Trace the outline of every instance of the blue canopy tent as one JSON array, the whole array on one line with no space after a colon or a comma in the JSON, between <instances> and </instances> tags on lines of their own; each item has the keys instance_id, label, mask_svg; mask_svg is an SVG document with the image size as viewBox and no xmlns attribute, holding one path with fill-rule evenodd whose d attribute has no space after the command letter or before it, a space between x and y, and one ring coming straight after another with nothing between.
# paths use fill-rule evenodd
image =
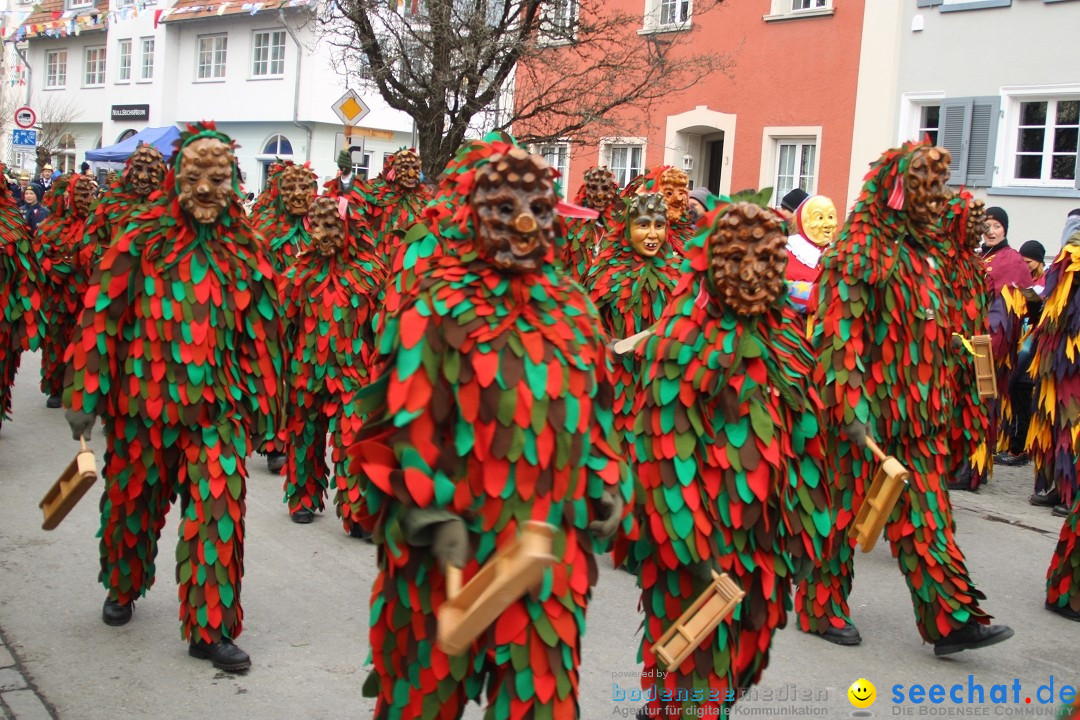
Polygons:
<instances>
[{"instance_id":1,"label":"blue canopy tent","mask_svg":"<svg viewBox=\"0 0 1080 720\"><path fill-rule=\"evenodd\" d=\"M89 150L85 154L87 160L97 162L124 162L135 150L141 142L149 144L159 150L166 159L170 158L173 152L173 143L180 135L179 129L174 126L147 128L116 144L95 150Z\"/></svg>"}]
</instances>

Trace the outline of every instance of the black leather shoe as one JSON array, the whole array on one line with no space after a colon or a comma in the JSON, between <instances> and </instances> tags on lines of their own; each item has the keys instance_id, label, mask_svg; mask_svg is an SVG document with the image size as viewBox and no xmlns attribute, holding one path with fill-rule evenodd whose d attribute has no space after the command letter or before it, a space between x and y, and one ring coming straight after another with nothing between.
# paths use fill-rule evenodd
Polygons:
<instances>
[{"instance_id":1,"label":"black leather shoe","mask_svg":"<svg viewBox=\"0 0 1080 720\"><path fill-rule=\"evenodd\" d=\"M1029 503L1036 506L1051 507L1060 504L1061 500L1059 492L1055 489L1045 493L1034 493L1029 498Z\"/></svg>"},{"instance_id":2,"label":"black leather shoe","mask_svg":"<svg viewBox=\"0 0 1080 720\"><path fill-rule=\"evenodd\" d=\"M121 604L107 597L104 603L102 614L102 618L105 624L112 626L122 626L129 622L133 614L134 601L130 601L125 604Z\"/></svg>"},{"instance_id":3,"label":"black leather shoe","mask_svg":"<svg viewBox=\"0 0 1080 720\"><path fill-rule=\"evenodd\" d=\"M229 638L223 638L213 643L196 641L189 644L189 655L196 658L210 660L214 667L229 672L242 672L248 670L251 666L250 656L228 639Z\"/></svg>"},{"instance_id":4,"label":"black leather shoe","mask_svg":"<svg viewBox=\"0 0 1080 720\"><path fill-rule=\"evenodd\" d=\"M1057 606L1048 602L1045 604L1045 608L1065 618L1073 621L1080 622L1080 613L1067 605L1065 606Z\"/></svg>"},{"instance_id":5,"label":"black leather shoe","mask_svg":"<svg viewBox=\"0 0 1080 720\"><path fill-rule=\"evenodd\" d=\"M270 472L275 474L280 473L285 464L286 456L284 453L272 452L267 454L267 467Z\"/></svg>"},{"instance_id":6,"label":"black leather shoe","mask_svg":"<svg viewBox=\"0 0 1080 720\"><path fill-rule=\"evenodd\" d=\"M834 644L845 646L853 646L861 644L861 635L856 627L852 623L847 623L843 628L829 627L820 637Z\"/></svg>"},{"instance_id":7,"label":"black leather shoe","mask_svg":"<svg viewBox=\"0 0 1080 720\"><path fill-rule=\"evenodd\" d=\"M308 524L313 522L315 516L311 510L305 508L301 508L291 513L291 521L298 524Z\"/></svg>"},{"instance_id":8,"label":"black leather shoe","mask_svg":"<svg viewBox=\"0 0 1080 720\"><path fill-rule=\"evenodd\" d=\"M349 535L354 538L369 541L371 540L371 533L366 531L358 524L355 523L350 526Z\"/></svg>"},{"instance_id":9,"label":"black leather shoe","mask_svg":"<svg viewBox=\"0 0 1080 720\"><path fill-rule=\"evenodd\" d=\"M936 656L941 656L956 653L965 650L983 648L1006 640L1012 637L1014 633L1012 629L1003 625L983 625L973 621L959 629L955 630L947 636L940 639L934 643L934 652Z\"/></svg>"},{"instance_id":10,"label":"black leather shoe","mask_svg":"<svg viewBox=\"0 0 1080 720\"><path fill-rule=\"evenodd\" d=\"M1069 512L1067 507L1063 504L1059 504L1054 506L1052 510L1052 514L1056 516L1064 518L1068 517Z\"/></svg>"},{"instance_id":11,"label":"black leather shoe","mask_svg":"<svg viewBox=\"0 0 1080 720\"><path fill-rule=\"evenodd\" d=\"M46 407L52 409L59 409L62 405L61 397L56 395L50 395L47 399L46 403Z\"/></svg>"}]
</instances>

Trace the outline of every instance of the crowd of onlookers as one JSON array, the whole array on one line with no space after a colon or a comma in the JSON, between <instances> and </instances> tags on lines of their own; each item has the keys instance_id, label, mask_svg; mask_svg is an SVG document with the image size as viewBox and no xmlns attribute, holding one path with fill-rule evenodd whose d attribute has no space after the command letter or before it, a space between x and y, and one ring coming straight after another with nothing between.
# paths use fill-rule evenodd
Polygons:
<instances>
[{"instance_id":1,"label":"crowd of onlookers","mask_svg":"<svg viewBox=\"0 0 1080 720\"><path fill-rule=\"evenodd\" d=\"M62 170L54 168L52 164L47 163L41 169L37 177L32 178L28 169L18 170L10 169L6 179L16 201L29 227L31 235L35 234L38 226L51 212L43 202L46 194L63 174ZM83 162L80 168L80 173L93 176L89 163Z\"/></svg>"}]
</instances>

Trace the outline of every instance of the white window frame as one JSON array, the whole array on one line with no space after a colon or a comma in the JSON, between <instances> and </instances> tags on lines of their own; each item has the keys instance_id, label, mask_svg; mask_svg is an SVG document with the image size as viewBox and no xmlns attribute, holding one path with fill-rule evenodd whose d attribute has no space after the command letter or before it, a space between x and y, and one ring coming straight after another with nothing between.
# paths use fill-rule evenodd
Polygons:
<instances>
[{"instance_id":1,"label":"white window frame","mask_svg":"<svg viewBox=\"0 0 1080 720\"><path fill-rule=\"evenodd\" d=\"M107 55L105 46L89 46L84 48L83 55L84 61L83 88L96 88L104 86L107 67ZM92 69L91 63L97 65L96 69ZM96 54L93 60L90 58L92 53ZM94 77L90 78L93 71Z\"/></svg>"},{"instance_id":2,"label":"white window frame","mask_svg":"<svg viewBox=\"0 0 1080 720\"><path fill-rule=\"evenodd\" d=\"M920 133L923 108L927 106L940 106L945 97L944 91L928 91L926 92L914 92L902 94L901 99L897 141L899 145L908 141L922 140ZM939 139L940 135L940 118L939 120Z\"/></svg>"},{"instance_id":3,"label":"white window frame","mask_svg":"<svg viewBox=\"0 0 1080 720\"><path fill-rule=\"evenodd\" d=\"M195 51L195 82L224 82L226 77L228 56L228 33L214 33L197 36ZM204 65L202 61L204 50L203 46L204 42L210 42L209 55L209 63L204 66L208 69L208 76L200 77L201 69ZM218 53L222 55L220 65L217 61ZM221 48L218 47L218 41L221 41ZM221 74L216 74L219 67Z\"/></svg>"},{"instance_id":4,"label":"white window frame","mask_svg":"<svg viewBox=\"0 0 1080 720\"><path fill-rule=\"evenodd\" d=\"M46 58L45 89L61 89L66 86L67 72L67 49L46 50ZM58 58L54 68L53 58Z\"/></svg>"},{"instance_id":5,"label":"white window frame","mask_svg":"<svg viewBox=\"0 0 1080 720\"><path fill-rule=\"evenodd\" d=\"M1002 126L998 131L993 187L1064 189L1080 189L1080 172L1073 180L1031 179L1015 177L1015 168L1021 104L1025 102L1068 100L1080 100L1080 82L1061 85L1024 86L1002 87ZM1048 145L1052 148L1053 134L1048 131L1044 145L1044 156ZM1048 123L1052 120L1048 106Z\"/></svg>"},{"instance_id":6,"label":"white window frame","mask_svg":"<svg viewBox=\"0 0 1080 720\"><path fill-rule=\"evenodd\" d=\"M125 84L130 83L132 78L133 42L132 38L118 39L117 48L118 68L117 84Z\"/></svg>"},{"instance_id":7,"label":"white window frame","mask_svg":"<svg viewBox=\"0 0 1080 720\"><path fill-rule=\"evenodd\" d=\"M250 77L254 79L276 79L284 77L285 71L285 59L287 40L285 30L279 28L275 29L260 29L252 31L251 46L251 54ZM273 42L276 36L280 36L280 58L276 59L273 56L273 51L276 46ZM264 48L258 48L259 36L268 36L269 44ZM273 72L274 64L280 62L280 72ZM265 58L260 60L257 54L262 50L266 52ZM260 62L265 65L265 72L258 72Z\"/></svg>"},{"instance_id":8,"label":"white window frame","mask_svg":"<svg viewBox=\"0 0 1080 720\"><path fill-rule=\"evenodd\" d=\"M70 10L86 8L90 8L94 6L95 0L67 0L65 9Z\"/></svg>"},{"instance_id":9,"label":"white window frame","mask_svg":"<svg viewBox=\"0 0 1080 720\"><path fill-rule=\"evenodd\" d=\"M605 166L615 174L615 179L621 189L638 175L646 170L646 159L647 145L645 137L613 137L611 138L603 138L600 143L599 160L597 164L600 168ZM627 167L625 171L625 177L620 177L620 172L613 163L613 150L628 148L627 161ZM640 167L636 168L637 172L633 172L634 168L631 162L633 147L640 147Z\"/></svg>"},{"instance_id":10,"label":"white window frame","mask_svg":"<svg viewBox=\"0 0 1080 720\"><path fill-rule=\"evenodd\" d=\"M363 151L363 164L354 163L351 167L353 174L366 181L371 177L371 165L374 154L370 151Z\"/></svg>"},{"instance_id":11,"label":"white window frame","mask_svg":"<svg viewBox=\"0 0 1080 720\"><path fill-rule=\"evenodd\" d=\"M800 19L835 15L834 0L770 0L770 13L762 18L768 22ZM803 8L795 8L804 2L808 2L810 6Z\"/></svg>"},{"instance_id":12,"label":"white window frame","mask_svg":"<svg viewBox=\"0 0 1080 720\"><path fill-rule=\"evenodd\" d=\"M550 0L542 5L538 38L539 45L548 46L571 44L576 38L580 7L579 0Z\"/></svg>"},{"instance_id":13,"label":"white window frame","mask_svg":"<svg viewBox=\"0 0 1080 720\"><path fill-rule=\"evenodd\" d=\"M135 4L135 0L115 0L117 8L130 7Z\"/></svg>"},{"instance_id":14,"label":"white window frame","mask_svg":"<svg viewBox=\"0 0 1080 720\"><path fill-rule=\"evenodd\" d=\"M139 74L138 82L153 82L154 72L156 45L155 37L142 37L140 40L140 51ZM149 42L149 54L147 51L147 45ZM150 61L147 65L147 59L148 55Z\"/></svg>"},{"instance_id":15,"label":"white window frame","mask_svg":"<svg viewBox=\"0 0 1080 720\"><path fill-rule=\"evenodd\" d=\"M661 32L680 31L691 29L693 21L693 0L646 0L643 26L638 34L649 34ZM675 19L667 22L661 22L665 9L670 7L676 15Z\"/></svg>"},{"instance_id":16,"label":"white window frame","mask_svg":"<svg viewBox=\"0 0 1080 720\"><path fill-rule=\"evenodd\" d=\"M780 146L786 144L812 144L816 147L812 171L813 183L806 191L811 195L816 194L820 179L820 165L822 153L822 126L779 126L763 128L761 160L759 172L759 187L773 187L774 191L770 205L777 206L783 196L777 189L779 174Z\"/></svg>"},{"instance_id":17,"label":"white window frame","mask_svg":"<svg viewBox=\"0 0 1080 720\"><path fill-rule=\"evenodd\" d=\"M570 175L571 147L569 142L565 140L531 146L530 151L543 157L546 162L559 173L559 188L561 198L566 199Z\"/></svg>"}]
</instances>

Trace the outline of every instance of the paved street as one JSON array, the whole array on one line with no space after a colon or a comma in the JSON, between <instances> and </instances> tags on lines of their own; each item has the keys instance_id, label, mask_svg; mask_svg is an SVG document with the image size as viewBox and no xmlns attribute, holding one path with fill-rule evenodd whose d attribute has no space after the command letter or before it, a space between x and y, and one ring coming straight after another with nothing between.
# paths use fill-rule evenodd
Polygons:
<instances>
[{"instance_id":1,"label":"paved street","mask_svg":"<svg viewBox=\"0 0 1080 720\"><path fill-rule=\"evenodd\" d=\"M353 719L370 718L373 705L359 694L365 674L368 596L374 575L374 547L345 536L331 514L308 526L292 525L282 504L281 480L266 472L264 459L254 458L249 468L246 568L243 589L246 628L238 643L253 656L253 669L245 676L230 676L188 656L179 635L172 559L178 510L163 534L157 585L137 606L133 622L122 628L108 628L99 619L105 591L97 582L97 503L101 481L56 531L42 531L38 501L77 450L60 410L47 410L38 388L38 356L26 356L16 385L14 417L0 434L0 633L0 717L70 720L199 719L211 717ZM961 493L955 499L959 537L989 612L1015 629L1016 638L995 647L937 660L915 631L908 592L885 543L858 559L853 609L865 643L857 648L838 648L789 628L779 633L757 698L739 704L737 717L852 717L846 688L861 676L876 684L878 699L868 712L879 716L957 713L955 704L892 706L893 685L905 686L961 683L965 702L970 674L991 701L991 685L1009 685L1009 705L963 707L969 714L1048 716L1051 706L1040 706L1035 691L1043 684L1080 686L1080 626L1043 610L1045 572L1062 521L1029 504L1031 468L1000 468L992 484L977 495ZM582 718L631 717L639 702L612 700L613 684L634 688L640 620L632 577L613 570L605 558L591 609L582 670ZM98 427L92 444L99 457L103 444ZM1020 681L1019 703L1012 702L1013 680ZM474 720L483 714L474 705L466 717Z\"/></svg>"}]
</instances>

